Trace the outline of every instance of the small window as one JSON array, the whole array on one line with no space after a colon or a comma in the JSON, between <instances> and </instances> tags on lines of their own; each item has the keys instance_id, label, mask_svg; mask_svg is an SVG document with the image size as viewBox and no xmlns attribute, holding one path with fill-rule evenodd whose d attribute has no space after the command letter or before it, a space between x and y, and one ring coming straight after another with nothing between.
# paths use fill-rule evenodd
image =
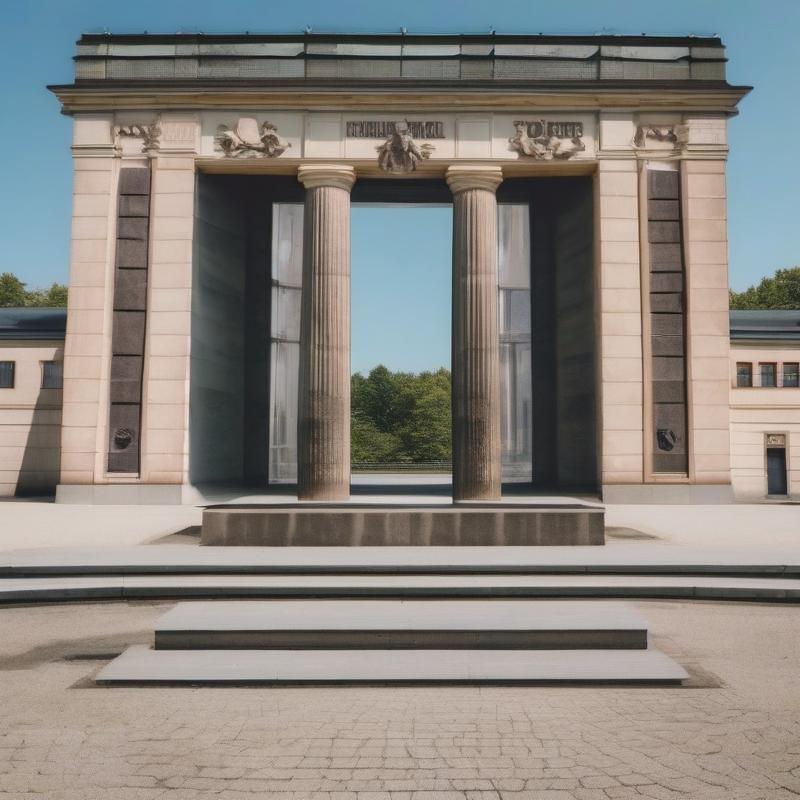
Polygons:
<instances>
[{"instance_id":1,"label":"small window","mask_svg":"<svg viewBox=\"0 0 800 800\"><path fill-rule=\"evenodd\" d=\"M776 376L776 363L761 363L760 367L761 387L774 387L777 385Z\"/></svg>"},{"instance_id":2,"label":"small window","mask_svg":"<svg viewBox=\"0 0 800 800\"><path fill-rule=\"evenodd\" d=\"M748 362L737 362L736 383L736 387L752 387L752 364Z\"/></svg>"},{"instance_id":3,"label":"small window","mask_svg":"<svg viewBox=\"0 0 800 800\"><path fill-rule=\"evenodd\" d=\"M61 389L63 382L63 363L59 361L47 361L42 363L43 368L42 373L42 381L41 388L46 389Z\"/></svg>"},{"instance_id":4,"label":"small window","mask_svg":"<svg viewBox=\"0 0 800 800\"><path fill-rule=\"evenodd\" d=\"M783 387L796 387L800 386L800 364L796 362L792 363L783 363Z\"/></svg>"},{"instance_id":5,"label":"small window","mask_svg":"<svg viewBox=\"0 0 800 800\"><path fill-rule=\"evenodd\" d=\"M15 372L15 361L0 361L0 388L14 388Z\"/></svg>"}]
</instances>

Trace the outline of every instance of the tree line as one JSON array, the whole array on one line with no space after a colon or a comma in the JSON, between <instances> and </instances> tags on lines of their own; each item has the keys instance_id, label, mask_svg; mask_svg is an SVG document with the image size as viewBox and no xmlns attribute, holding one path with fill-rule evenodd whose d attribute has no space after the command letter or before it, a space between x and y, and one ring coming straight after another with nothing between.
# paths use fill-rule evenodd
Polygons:
<instances>
[{"instance_id":1,"label":"tree line","mask_svg":"<svg viewBox=\"0 0 800 800\"><path fill-rule=\"evenodd\" d=\"M449 369L441 368L432 372L393 372L380 364L365 376L357 372L351 378L351 459L354 463L409 464L451 460L451 377Z\"/></svg>"},{"instance_id":2,"label":"tree line","mask_svg":"<svg viewBox=\"0 0 800 800\"><path fill-rule=\"evenodd\" d=\"M800 310L800 267L796 266L777 270L774 276L763 278L758 285L751 286L747 289L741 292L730 291L730 308L736 310Z\"/></svg>"},{"instance_id":3,"label":"tree line","mask_svg":"<svg viewBox=\"0 0 800 800\"><path fill-rule=\"evenodd\" d=\"M28 290L25 283L10 272L0 273L0 307L67 307L67 285L55 283L46 288Z\"/></svg>"}]
</instances>

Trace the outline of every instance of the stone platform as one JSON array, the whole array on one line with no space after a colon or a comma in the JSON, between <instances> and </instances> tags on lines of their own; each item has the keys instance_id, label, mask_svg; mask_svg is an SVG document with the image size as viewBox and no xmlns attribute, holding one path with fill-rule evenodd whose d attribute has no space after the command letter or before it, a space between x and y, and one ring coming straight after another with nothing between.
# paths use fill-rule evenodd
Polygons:
<instances>
[{"instance_id":1,"label":"stone platform","mask_svg":"<svg viewBox=\"0 0 800 800\"><path fill-rule=\"evenodd\" d=\"M604 545L604 507L575 501L561 504L480 503L412 505L408 504L377 505L373 503L221 505L208 507L203 511L201 544L215 546L527 546L571 546Z\"/></svg>"},{"instance_id":2,"label":"stone platform","mask_svg":"<svg viewBox=\"0 0 800 800\"><path fill-rule=\"evenodd\" d=\"M678 663L649 645L646 621L633 609L621 603L568 601L466 600L313 600L200 602L178 604L156 623L153 649L134 645L100 671L95 680L102 685L146 684L415 683L615 683L680 684L688 675Z\"/></svg>"}]
</instances>

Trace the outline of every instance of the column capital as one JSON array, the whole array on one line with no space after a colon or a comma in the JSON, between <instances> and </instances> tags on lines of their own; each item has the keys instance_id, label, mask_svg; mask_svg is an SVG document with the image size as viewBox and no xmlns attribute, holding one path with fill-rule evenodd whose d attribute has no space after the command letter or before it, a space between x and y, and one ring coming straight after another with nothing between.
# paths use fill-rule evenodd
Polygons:
<instances>
[{"instance_id":1,"label":"column capital","mask_svg":"<svg viewBox=\"0 0 800 800\"><path fill-rule=\"evenodd\" d=\"M494 193L503 179L502 169L498 166L477 164L465 164L463 165L450 165L444 175L453 195L469 189L483 189Z\"/></svg>"},{"instance_id":2,"label":"column capital","mask_svg":"<svg viewBox=\"0 0 800 800\"><path fill-rule=\"evenodd\" d=\"M307 189L325 186L339 188L350 191L356 179L355 169L351 166L340 164L311 164L299 166L297 178Z\"/></svg>"}]
</instances>

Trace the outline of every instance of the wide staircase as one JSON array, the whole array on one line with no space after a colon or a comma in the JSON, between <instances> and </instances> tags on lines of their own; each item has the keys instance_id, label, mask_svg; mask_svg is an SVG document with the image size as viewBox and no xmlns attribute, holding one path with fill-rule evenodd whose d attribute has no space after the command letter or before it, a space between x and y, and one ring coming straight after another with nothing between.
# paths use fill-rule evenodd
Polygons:
<instances>
[{"instance_id":1,"label":"wide staircase","mask_svg":"<svg viewBox=\"0 0 800 800\"><path fill-rule=\"evenodd\" d=\"M392 599L311 599L299 600L181 602L159 619L154 632L154 647L131 646L97 675L98 684L222 684L485 683L582 684L586 683L677 684L689 676L681 666L649 644L646 620L627 604L606 601L465 599L408 600Z\"/></svg>"}]
</instances>

